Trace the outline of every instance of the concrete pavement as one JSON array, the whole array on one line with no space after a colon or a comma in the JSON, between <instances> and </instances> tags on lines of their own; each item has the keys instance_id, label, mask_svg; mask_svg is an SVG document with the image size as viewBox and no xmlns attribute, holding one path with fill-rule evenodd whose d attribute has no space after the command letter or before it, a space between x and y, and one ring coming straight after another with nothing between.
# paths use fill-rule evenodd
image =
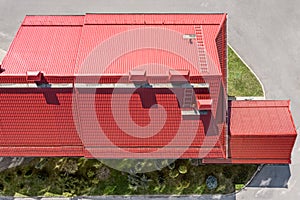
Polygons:
<instances>
[{"instance_id":1,"label":"concrete pavement","mask_svg":"<svg viewBox=\"0 0 300 200\"><path fill-rule=\"evenodd\" d=\"M6 53L7 52L1 49L0 50L0 65Z\"/></svg>"},{"instance_id":2,"label":"concrete pavement","mask_svg":"<svg viewBox=\"0 0 300 200\"><path fill-rule=\"evenodd\" d=\"M212 0L208 1L188 0L183 1L177 0L141 0L137 1L131 0L113 0L109 1L101 0L93 3L89 3L78 0L55 0L42 2L37 0L18 1L6 0L0 0L0 47L7 50L21 22L26 14L83 14L87 12L228 12L228 38L229 42L238 53L253 70L264 84L267 99L291 99L291 105L296 127L299 128L300 124L300 112L296 112L300 107L300 43L298 42L300 38L300 28L299 24L300 14L299 9L300 1L294 0L290 0L289 2L273 0L266 1L254 0L249 0L239 3L236 1L226 1ZM190 199L194 198L201 199L266 199L300 199L300 140L298 136L292 156L292 164L287 168L281 168L277 166L266 168L263 173L255 178L256 186L250 187L236 195L231 196L199 197L183 197L180 199ZM285 187L278 187L283 179L278 175L283 174L288 174L288 169L291 177L287 179ZM277 187L268 187L267 182L276 184ZM138 199L135 197L125 197L121 199ZM170 197L170 199L177 199L177 197Z\"/></svg>"},{"instance_id":3,"label":"concrete pavement","mask_svg":"<svg viewBox=\"0 0 300 200\"><path fill-rule=\"evenodd\" d=\"M282 1L259 1L256 0L244 2L241 4L232 5L229 1L225 6L229 14L229 43L236 49L239 54L258 76L264 84L267 99L291 99L291 108L297 129L300 124L300 113L298 112L300 105L300 99L299 95L300 89L300 57L298 56L300 52L300 44L296 42L300 36L300 26L297 26L300 13L297 8L300 6L300 1L292 1L287 4ZM237 199L268 199L300 199L300 142L298 137L292 156L292 163L290 166L290 178L286 180L286 184L287 188L264 186L248 187L247 190L237 194ZM265 183L269 180L273 182L273 184L278 185L282 184L281 174L287 174L287 168L278 168L276 165L275 168L269 167L264 169L261 177L257 176L254 181Z\"/></svg>"}]
</instances>

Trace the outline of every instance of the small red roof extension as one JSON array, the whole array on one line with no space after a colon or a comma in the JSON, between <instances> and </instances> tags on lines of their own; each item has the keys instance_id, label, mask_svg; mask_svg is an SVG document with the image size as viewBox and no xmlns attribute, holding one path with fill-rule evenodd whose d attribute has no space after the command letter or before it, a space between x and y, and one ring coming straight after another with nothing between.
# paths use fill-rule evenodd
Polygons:
<instances>
[{"instance_id":1,"label":"small red roof extension","mask_svg":"<svg viewBox=\"0 0 300 200\"><path fill-rule=\"evenodd\" d=\"M290 109L290 101L274 101L266 100L264 101L233 101L229 104L230 118L230 148L229 155L232 163L291 163L290 157L295 141L297 134L291 114Z\"/></svg>"},{"instance_id":2,"label":"small red roof extension","mask_svg":"<svg viewBox=\"0 0 300 200\"><path fill-rule=\"evenodd\" d=\"M233 136L254 135L261 136L284 135L295 135L296 131L289 107L290 107L290 101L261 100L263 101L232 101L229 106L231 111L230 118L230 134Z\"/></svg>"},{"instance_id":3,"label":"small red roof extension","mask_svg":"<svg viewBox=\"0 0 300 200\"><path fill-rule=\"evenodd\" d=\"M229 145L229 158L227 159L204 158L202 163L223 163L244 164L248 163L253 164L269 163L272 164L291 163L291 154L296 138L297 134L289 107L291 102L287 101L264 100L262 101L231 101L229 104L230 134Z\"/></svg>"}]
</instances>

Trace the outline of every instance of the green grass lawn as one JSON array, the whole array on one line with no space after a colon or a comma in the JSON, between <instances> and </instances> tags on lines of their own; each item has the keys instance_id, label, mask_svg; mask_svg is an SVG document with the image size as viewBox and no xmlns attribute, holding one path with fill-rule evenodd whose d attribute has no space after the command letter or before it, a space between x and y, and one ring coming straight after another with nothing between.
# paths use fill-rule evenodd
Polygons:
<instances>
[{"instance_id":1,"label":"green grass lawn","mask_svg":"<svg viewBox=\"0 0 300 200\"><path fill-rule=\"evenodd\" d=\"M20 196L24 195L29 196L68 196L91 195L113 195L150 194L212 194L229 193L239 189L248 181L257 168L257 165L203 165L195 166L191 160L177 160L174 167L166 167L159 171L155 171L143 174L131 175L127 173L112 169L104 165L98 160L79 158L52 158L46 159L36 158L26 165L6 170L0 173L0 195ZM256 78L234 53L229 47L228 52L229 69L228 86L228 94L231 96L263 96L262 88ZM206 187L205 180L210 175L217 177L218 185L216 189L210 190Z\"/></svg>"},{"instance_id":2,"label":"green grass lawn","mask_svg":"<svg viewBox=\"0 0 300 200\"><path fill-rule=\"evenodd\" d=\"M238 57L232 50L229 46L228 48L228 95L231 96L263 96L263 90L259 82L254 75Z\"/></svg>"}]
</instances>

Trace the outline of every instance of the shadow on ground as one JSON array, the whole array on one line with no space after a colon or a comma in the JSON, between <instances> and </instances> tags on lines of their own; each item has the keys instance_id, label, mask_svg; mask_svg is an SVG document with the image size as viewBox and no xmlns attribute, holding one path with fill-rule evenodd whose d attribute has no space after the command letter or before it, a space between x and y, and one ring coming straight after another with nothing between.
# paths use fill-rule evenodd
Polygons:
<instances>
[{"instance_id":1,"label":"shadow on ground","mask_svg":"<svg viewBox=\"0 0 300 200\"><path fill-rule=\"evenodd\" d=\"M33 158L27 157L28 158L20 157L0 157L0 172L5 170L9 168L12 168L20 165L23 164L29 163Z\"/></svg>"},{"instance_id":2,"label":"shadow on ground","mask_svg":"<svg viewBox=\"0 0 300 200\"><path fill-rule=\"evenodd\" d=\"M289 165L265 165L248 186L249 187L259 187L278 188L288 188L288 181L291 175Z\"/></svg>"}]
</instances>

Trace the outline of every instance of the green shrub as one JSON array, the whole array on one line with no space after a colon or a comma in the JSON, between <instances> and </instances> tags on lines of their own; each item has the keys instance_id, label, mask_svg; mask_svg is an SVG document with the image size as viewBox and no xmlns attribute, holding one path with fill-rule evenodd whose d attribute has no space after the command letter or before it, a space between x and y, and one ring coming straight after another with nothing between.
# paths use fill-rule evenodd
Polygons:
<instances>
[{"instance_id":1,"label":"green shrub","mask_svg":"<svg viewBox=\"0 0 300 200\"><path fill-rule=\"evenodd\" d=\"M245 185L243 184L235 184L235 190L237 191L242 189Z\"/></svg>"},{"instance_id":2,"label":"green shrub","mask_svg":"<svg viewBox=\"0 0 300 200\"><path fill-rule=\"evenodd\" d=\"M226 178L231 178L232 176L232 166L225 166L223 169L223 174L225 177Z\"/></svg>"},{"instance_id":3,"label":"green shrub","mask_svg":"<svg viewBox=\"0 0 300 200\"><path fill-rule=\"evenodd\" d=\"M186 174L187 172L187 167L184 165L180 165L178 171L182 174Z\"/></svg>"},{"instance_id":4,"label":"green shrub","mask_svg":"<svg viewBox=\"0 0 300 200\"><path fill-rule=\"evenodd\" d=\"M1 193L4 189L4 186L1 182L0 184L0 191Z\"/></svg>"},{"instance_id":5,"label":"green shrub","mask_svg":"<svg viewBox=\"0 0 300 200\"><path fill-rule=\"evenodd\" d=\"M178 177L179 173L177 170L170 170L169 172L169 176L172 178L174 178Z\"/></svg>"}]
</instances>

